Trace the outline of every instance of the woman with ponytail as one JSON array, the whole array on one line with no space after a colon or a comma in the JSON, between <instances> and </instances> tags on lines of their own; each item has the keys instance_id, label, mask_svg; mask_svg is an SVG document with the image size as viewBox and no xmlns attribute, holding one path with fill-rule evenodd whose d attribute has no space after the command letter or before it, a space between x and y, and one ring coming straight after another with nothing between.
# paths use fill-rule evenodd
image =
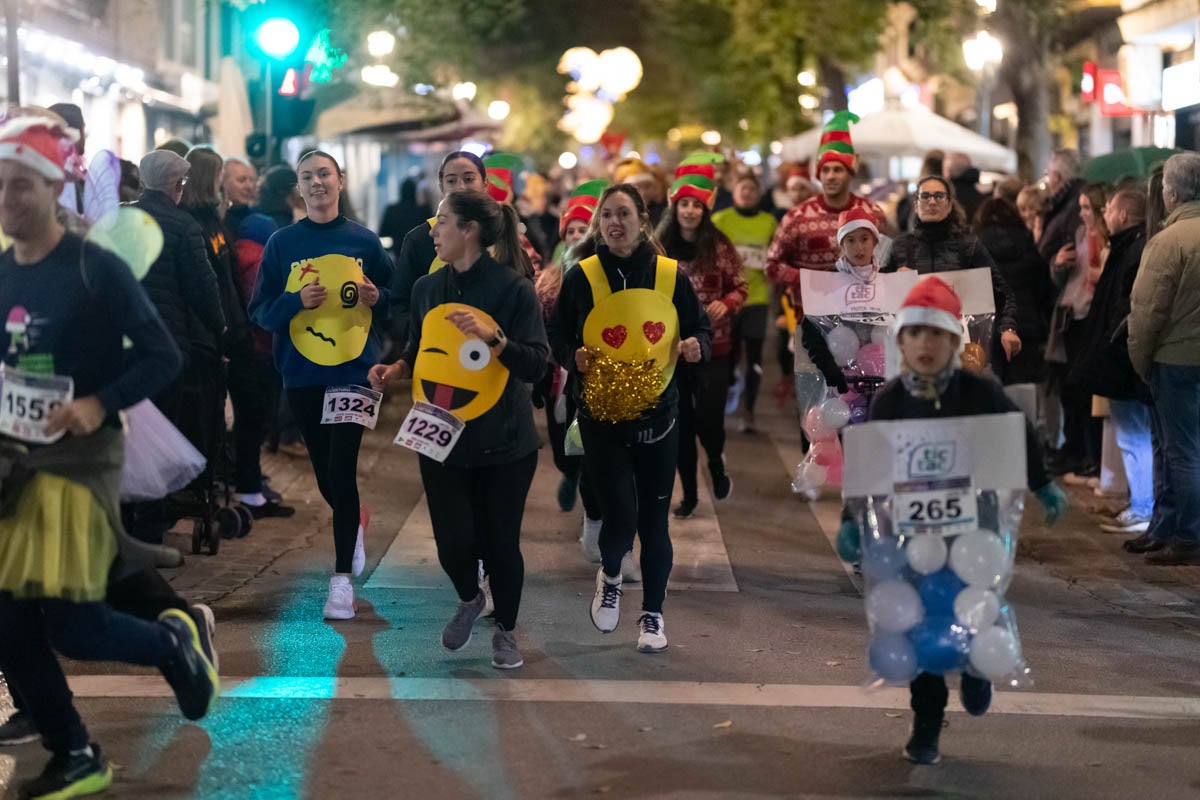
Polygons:
<instances>
[{"instance_id":1,"label":"woman with ponytail","mask_svg":"<svg viewBox=\"0 0 1200 800\"><path fill-rule=\"evenodd\" d=\"M532 281L533 270L519 240L519 221L514 209L478 192L454 192L443 198L431 233L438 257L449 266L417 280L412 292L410 336L399 361L371 369L370 381L377 390L396 380L411 377L415 406L401 430L418 437L431 432L438 449L415 443L429 509L440 562L459 595L458 609L443 631L442 644L450 651L462 650L470 640L474 621L485 612L486 598L478 583L477 554L482 554L494 599L496 627L492 642L492 666L511 670L524 664L514 636L525 572L519 539L526 498L536 468L539 443L527 386L544 376L548 355L544 324Z\"/></svg>"}]
</instances>

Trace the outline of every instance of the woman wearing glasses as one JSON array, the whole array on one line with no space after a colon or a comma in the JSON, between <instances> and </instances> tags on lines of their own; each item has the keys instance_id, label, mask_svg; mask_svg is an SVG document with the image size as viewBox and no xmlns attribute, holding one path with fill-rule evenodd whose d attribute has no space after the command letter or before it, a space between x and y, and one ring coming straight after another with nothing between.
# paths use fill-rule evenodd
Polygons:
<instances>
[{"instance_id":1,"label":"woman wearing glasses","mask_svg":"<svg viewBox=\"0 0 1200 800\"><path fill-rule=\"evenodd\" d=\"M913 231L903 234L897 238L882 272L893 272L903 269L910 269L925 274L985 267L991 270L996 312L994 331L1007 361L1013 359L1021 350L1021 341L1016 332L1017 313L1015 296L984 245L969 229L962 208L958 205L952 185L941 177L930 175L918 181L917 202L917 220Z\"/></svg>"}]
</instances>

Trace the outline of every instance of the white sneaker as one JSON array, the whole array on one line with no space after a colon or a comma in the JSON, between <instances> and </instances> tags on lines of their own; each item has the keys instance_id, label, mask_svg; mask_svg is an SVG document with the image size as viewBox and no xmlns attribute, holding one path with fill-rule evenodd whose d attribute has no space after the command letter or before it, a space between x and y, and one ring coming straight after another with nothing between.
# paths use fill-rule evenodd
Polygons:
<instances>
[{"instance_id":1,"label":"white sneaker","mask_svg":"<svg viewBox=\"0 0 1200 800\"><path fill-rule=\"evenodd\" d=\"M644 653L654 653L664 651L669 646L664 631L663 618L661 613L643 612L638 621L639 634L637 646L638 651Z\"/></svg>"},{"instance_id":2,"label":"white sneaker","mask_svg":"<svg viewBox=\"0 0 1200 800\"><path fill-rule=\"evenodd\" d=\"M599 546L599 539L602 521L589 519L585 514L583 521L582 532L580 540L582 550L585 558L592 563L598 563L603 560Z\"/></svg>"},{"instance_id":3,"label":"white sneaker","mask_svg":"<svg viewBox=\"0 0 1200 800\"><path fill-rule=\"evenodd\" d=\"M1131 509L1125 509L1110 522L1100 524L1100 529L1107 532L1116 533L1145 533L1148 529L1150 522L1149 518L1139 516L1133 513Z\"/></svg>"},{"instance_id":4,"label":"white sneaker","mask_svg":"<svg viewBox=\"0 0 1200 800\"><path fill-rule=\"evenodd\" d=\"M331 579L328 597L324 607L324 619L329 620L347 620L355 617L356 607L353 588L348 577L344 575L334 575Z\"/></svg>"},{"instance_id":5,"label":"white sneaker","mask_svg":"<svg viewBox=\"0 0 1200 800\"><path fill-rule=\"evenodd\" d=\"M639 560L631 549L622 559L621 569L623 580L632 583L640 583L642 580L642 572Z\"/></svg>"},{"instance_id":6,"label":"white sneaker","mask_svg":"<svg viewBox=\"0 0 1200 800\"><path fill-rule=\"evenodd\" d=\"M352 574L356 577L361 575L365 568L366 560L365 547L364 543L366 530L369 526L370 520L370 512L364 505L360 509L360 523L358 529L355 549L352 562Z\"/></svg>"},{"instance_id":7,"label":"white sneaker","mask_svg":"<svg viewBox=\"0 0 1200 800\"><path fill-rule=\"evenodd\" d=\"M480 616L489 617L493 615L495 610L494 602L490 586L490 579L484 568L482 560L478 560L478 586L485 599L485 604Z\"/></svg>"},{"instance_id":8,"label":"white sneaker","mask_svg":"<svg viewBox=\"0 0 1200 800\"><path fill-rule=\"evenodd\" d=\"M620 599L622 592L622 577L610 578L604 574L603 566L597 572L595 593L591 606L591 619L595 627L602 632L609 633L616 629L619 623Z\"/></svg>"}]
</instances>

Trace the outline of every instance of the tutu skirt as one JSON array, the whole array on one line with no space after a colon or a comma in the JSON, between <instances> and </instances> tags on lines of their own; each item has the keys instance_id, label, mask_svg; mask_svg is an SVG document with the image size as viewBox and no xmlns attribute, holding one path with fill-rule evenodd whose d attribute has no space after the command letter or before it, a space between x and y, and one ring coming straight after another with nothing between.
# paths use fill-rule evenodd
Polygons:
<instances>
[{"instance_id":1,"label":"tutu skirt","mask_svg":"<svg viewBox=\"0 0 1200 800\"><path fill-rule=\"evenodd\" d=\"M126 428L124 465L122 476L120 498L122 502L133 502L157 500L185 487L202 472L206 464L205 458L171 422L147 399L125 411Z\"/></svg>"},{"instance_id":2,"label":"tutu skirt","mask_svg":"<svg viewBox=\"0 0 1200 800\"><path fill-rule=\"evenodd\" d=\"M18 599L61 599L77 602L101 601L105 597L108 573L118 551L117 537L106 513L89 489L77 483L44 472L35 474L24 487L12 513L0 520L0 592L8 592Z\"/></svg>"}]
</instances>

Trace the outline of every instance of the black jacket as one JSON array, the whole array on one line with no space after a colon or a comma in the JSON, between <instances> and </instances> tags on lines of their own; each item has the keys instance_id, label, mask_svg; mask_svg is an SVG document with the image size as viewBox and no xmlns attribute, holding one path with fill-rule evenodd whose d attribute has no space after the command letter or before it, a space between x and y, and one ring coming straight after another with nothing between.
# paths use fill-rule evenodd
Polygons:
<instances>
[{"instance_id":1,"label":"black jacket","mask_svg":"<svg viewBox=\"0 0 1200 800\"><path fill-rule=\"evenodd\" d=\"M462 274L449 266L418 280L411 293L412 332L401 359L414 366L422 348L422 322L433 307L446 303L462 303L488 313L504 332L509 341L497 358L509 371L508 381L499 400L489 410L467 423L459 440L445 462L448 466L471 468L511 463L539 449L539 440L534 423L529 384L540 380L545 373L549 353L541 309L532 282L485 254Z\"/></svg>"},{"instance_id":2,"label":"black jacket","mask_svg":"<svg viewBox=\"0 0 1200 800\"><path fill-rule=\"evenodd\" d=\"M1144 226L1136 225L1112 236L1110 240L1110 251L1097 284L1088 316L1083 321L1082 348L1074 360L1068 379L1088 392L1115 400L1151 402L1150 391L1134 370L1128 352L1128 337L1126 320L1130 312L1130 297L1134 281L1137 275L1146 241Z\"/></svg>"},{"instance_id":3,"label":"black jacket","mask_svg":"<svg viewBox=\"0 0 1200 800\"><path fill-rule=\"evenodd\" d=\"M1055 195L1051 198L1043 218L1043 230L1041 238L1038 242L1038 251L1048 263L1052 263L1055 256L1064 245L1075 242L1075 233L1081 223L1079 196L1084 187L1083 180L1076 180L1067 184Z\"/></svg>"},{"instance_id":4,"label":"black jacket","mask_svg":"<svg viewBox=\"0 0 1200 800\"><path fill-rule=\"evenodd\" d=\"M986 247L972 233L957 231L948 219L935 223L917 222L915 230L897 237L882 272L895 272L901 267L915 269L920 275L985 267L991 270L995 306L994 339L998 340L1001 331L1017 328L1017 313L1015 296Z\"/></svg>"},{"instance_id":5,"label":"black jacket","mask_svg":"<svg viewBox=\"0 0 1200 800\"><path fill-rule=\"evenodd\" d=\"M581 417L587 415L586 409L579 396L583 386L576 369L574 353L583 345L583 326L593 307L592 290L583 269L578 267L570 270L564 276L558 301L548 327L549 340L555 361L567 368ZM656 250L644 242L630 257L622 258L614 255L602 244L597 251L613 292L636 288L653 289L656 275ZM709 320L694 291L691 282L683 272L678 273L672 301L678 315L680 341L694 336L700 344L703 361L708 361L711 351L711 340ZM653 427L657 422L674 417L678 404L677 380L674 376L661 396L657 405L629 424Z\"/></svg>"},{"instance_id":6,"label":"black jacket","mask_svg":"<svg viewBox=\"0 0 1200 800\"><path fill-rule=\"evenodd\" d=\"M980 172L977 168L969 167L958 177L951 180L957 201L962 207L968 221L974 220L976 212L987 196L980 192L977 187L980 177Z\"/></svg>"},{"instance_id":7,"label":"black jacket","mask_svg":"<svg viewBox=\"0 0 1200 800\"><path fill-rule=\"evenodd\" d=\"M215 206L191 208L187 210L201 227L204 236L208 259L217 280L217 287L226 324L226 329L223 341L226 355L246 355L249 344L250 330L246 307L243 303L234 273L233 237L229 233Z\"/></svg>"},{"instance_id":8,"label":"black jacket","mask_svg":"<svg viewBox=\"0 0 1200 800\"><path fill-rule=\"evenodd\" d=\"M1036 383L1045 379L1044 351L1048 334L1049 322L1057 291L1052 282L1047 264L1041 257L1031 234L1023 224L984 228L980 233L980 240L994 260L1016 300L1016 331L1022 342L1021 352L1009 363L998 345L993 349L992 362L1004 385L1020 383Z\"/></svg>"},{"instance_id":9,"label":"black jacket","mask_svg":"<svg viewBox=\"0 0 1200 800\"><path fill-rule=\"evenodd\" d=\"M397 257L391 285L391 305L389 312L391 330L396 340L405 341L415 332L409 330L413 286L423 276L428 275L432 263L437 256L428 221L424 221L414 227L405 235Z\"/></svg>"},{"instance_id":10,"label":"black jacket","mask_svg":"<svg viewBox=\"0 0 1200 800\"><path fill-rule=\"evenodd\" d=\"M191 215L177 207L167 195L157 190L146 190L133 206L147 212L161 228L164 240L162 252L141 282L187 362L194 355L214 356L219 353L219 345L225 325L215 273L209 263L203 232Z\"/></svg>"},{"instance_id":11,"label":"black jacket","mask_svg":"<svg viewBox=\"0 0 1200 800\"><path fill-rule=\"evenodd\" d=\"M899 378L891 380L875 395L870 408L869 419L873 421L968 416L1019 411L993 378L960 369L955 371L940 399L940 409L930 400L915 397L908 392ZM1030 422L1025 419L1028 489L1036 491L1050 482L1044 468L1042 451L1037 434Z\"/></svg>"}]
</instances>

